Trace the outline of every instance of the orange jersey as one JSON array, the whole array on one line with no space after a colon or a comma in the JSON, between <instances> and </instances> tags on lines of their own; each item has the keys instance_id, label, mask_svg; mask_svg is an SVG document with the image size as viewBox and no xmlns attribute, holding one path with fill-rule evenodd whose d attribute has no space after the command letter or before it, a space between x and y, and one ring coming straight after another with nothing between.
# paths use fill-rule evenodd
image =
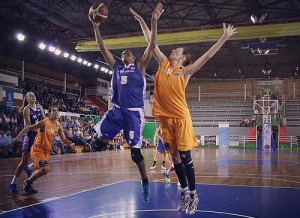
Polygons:
<instances>
[{"instance_id":1,"label":"orange jersey","mask_svg":"<svg viewBox=\"0 0 300 218\"><path fill-rule=\"evenodd\" d=\"M165 117L182 118L190 118L190 113L186 102L185 91L186 88L184 75L185 73L185 67L172 67L170 61L167 59L163 61L158 70L155 77L154 94L153 115L157 117L161 116Z\"/></svg>"},{"instance_id":2,"label":"orange jersey","mask_svg":"<svg viewBox=\"0 0 300 218\"><path fill-rule=\"evenodd\" d=\"M47 151L51 151L52 147L52 145L54 138L57 136L59 129L60 124L57 120L55 125L51 124L51 122L49 118L46 118L44 119L45 125L44 127L39 129L33 146L37 146Z\"/></svg>"}]
</instances>

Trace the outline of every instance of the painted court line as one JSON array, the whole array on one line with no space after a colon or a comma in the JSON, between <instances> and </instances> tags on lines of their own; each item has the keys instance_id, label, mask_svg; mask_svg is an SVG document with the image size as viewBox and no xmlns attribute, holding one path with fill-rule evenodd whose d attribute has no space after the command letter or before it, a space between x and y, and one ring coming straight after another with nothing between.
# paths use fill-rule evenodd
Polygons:
<instances>
[{"instance_id":1,"label":"painted court line","mask_svg":"<svg viewBox=\"0 0 300 218\"><path fill-rule=\"evenodd\" d=\"M146 212L179 212L175 209L158 209L156 210L140 210L130 211L116 212L103 214L89 217L89 218L106 217L112 216L115 215L124 215L124 213L128 214L129 213ZM220 214L232 216L238 217L249 218L256 218L254 217L245 215L230 213L219 211L213 211L201 210L197 210L196 213L198 212L201 213L207 213ZM195 213L194 215L196 215Z\"/></svg>"},{"instance_id":2,"label":"painted court line","mask_svg":"<svg viewBox=\"0 0 300 218\"><path fill-rule=\"evenodd\" d=\"M126 182L128 180L121 180L123 181L119 181L114 183L106 184L102 186L97 187L85 190L78 192L63 196L59 197L54 197L43 200L40 201L42 202L40 202L26 206L17 208L12 210L6 211L2 211L0 214L3 214L19 210L20 209L22 209L34 206L48 202L49 202L60 199L67 197L68 197L79 194L90 191L103 188L109 186L117 184L122 182Z\"/></svg>"}]
</instances>

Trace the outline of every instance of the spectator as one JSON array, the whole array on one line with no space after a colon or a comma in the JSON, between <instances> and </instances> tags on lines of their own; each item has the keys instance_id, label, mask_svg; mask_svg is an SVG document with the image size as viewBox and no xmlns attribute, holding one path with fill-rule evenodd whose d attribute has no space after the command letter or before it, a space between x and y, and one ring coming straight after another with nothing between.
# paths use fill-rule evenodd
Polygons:
<instances>
[{"instance_id":1,"label":"spectator","mask_svg":"<svg viewBox=\"0 0 300 218\"><path fill-rule=\"evenodd\" d=\"M0 131L0 148L5 150L5 157L8 157L9 153L9 147L6 142L5 140L5 136L4 131Z\"/></svg>"}]
</instances>

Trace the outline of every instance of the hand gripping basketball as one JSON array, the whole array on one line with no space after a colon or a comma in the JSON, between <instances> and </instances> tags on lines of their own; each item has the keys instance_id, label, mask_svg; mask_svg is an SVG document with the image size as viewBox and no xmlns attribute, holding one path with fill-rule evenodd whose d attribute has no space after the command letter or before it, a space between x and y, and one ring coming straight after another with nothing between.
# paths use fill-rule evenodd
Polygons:
<instances>
[{"instance_id":1,"label":"hand gripping basketball","mask_svg":"<svg viewBox=\"0 0 300 218\"><path fill-rule=\"evenodd\" d=\"M94 22L99 23L103 21L108 18L108 10L107 6L103 3L95 3L90 7L89 12L89 19Z\"/></svg>"}]
</instances>

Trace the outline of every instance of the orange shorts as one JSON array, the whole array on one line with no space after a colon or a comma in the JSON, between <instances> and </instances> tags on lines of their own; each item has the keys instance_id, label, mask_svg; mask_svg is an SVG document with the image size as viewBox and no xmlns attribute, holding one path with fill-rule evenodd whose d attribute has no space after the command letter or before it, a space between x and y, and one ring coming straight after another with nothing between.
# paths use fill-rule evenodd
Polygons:
<instances>
[{"instance_id":1,"label":"orange shorts","mask_svg":"<svg viewBox=\"0 0 300 218\"><path fill-rule=\"evenodd\" d=\"M165 148L167 153L173 154L176 150L182 151L186 151L190 150L195 147L197 143L194 131L192 124L191 118L177 118L159 117L159 121L161 126L163 142L165 143Z\"/></svg>"},{"instance_id":2,"label":"orange shorts","mask_svg":"<svg viewBox=\"0 0 300 218\"><path fill-rule=\"evenodd\" d=\"M45 150L37 146L33 145L31 149L31 156L33 160L34 169L37 170L41 168L45 168L45 169L49 170L50 152L50 151Z\"/></svg>"}]
</instances>

